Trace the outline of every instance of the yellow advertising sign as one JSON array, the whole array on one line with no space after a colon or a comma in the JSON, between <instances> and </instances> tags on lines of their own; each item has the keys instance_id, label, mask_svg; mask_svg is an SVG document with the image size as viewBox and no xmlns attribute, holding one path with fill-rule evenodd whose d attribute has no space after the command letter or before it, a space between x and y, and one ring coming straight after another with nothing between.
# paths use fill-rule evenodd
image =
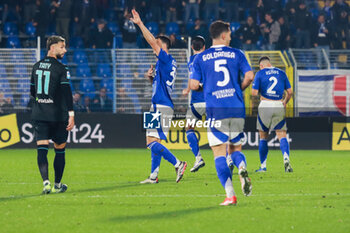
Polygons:
<instances>
[{"instance_id":1,"label":"yellow advertising sign","mask_svg":"<svg viewBox=\"0 0 350 233\"><path fill-rule=\"evenodd\" d=\"M18 130L16 114L9 114L11 115L1 116L0 119L0 148L3 148L17 143L20 142L19 130Z\"/></svg>"},{"instance_id":2,"label":"yellow advertising sign","mask_svg":"<svg viewBox=\"0 0 350 233\"><path fill-rule=\"evenodd\" d=\"M332 149L335 150L350 150L350 123L342 123L334 122L333 125L332 144Z\"/></svg>"},{"instance_id":3,"label":"yellow advertising sign","mask_svg":"<svg viewBox=\"0 0 350 233\"><path fill-rule=\"evenodd\" d=\"M161 141L163 142L161 143L169 149L190 149L187 139L186 134L186 129L182 126L186 125L186 120L182 119L184 120L174 120L170 129L167 137L167 141ZM199 141L199 146L202 146L208 144L207 133L206 129L205 128L195 129L195 131L196 135ZM176 127L173 126L176 125ZM179 122L184 122L182 123Z\"/></svg>"}]
</instances>

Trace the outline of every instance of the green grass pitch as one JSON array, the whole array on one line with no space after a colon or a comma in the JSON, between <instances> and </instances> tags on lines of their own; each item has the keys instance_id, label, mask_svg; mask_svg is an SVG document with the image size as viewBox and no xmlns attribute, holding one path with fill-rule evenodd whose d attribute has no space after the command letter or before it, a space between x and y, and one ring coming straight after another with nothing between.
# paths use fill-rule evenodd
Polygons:
<instances>
[{"instance_id":1,"label":"green grass pitch","mask_svg":"<svg viewBox=\"0 0 350 233\"><path fill-rule=\"evenodd\" d=\"M211 150L201 151L207 165L196 173L189 173L195 159L189 150L178 150L173 152L178 158L188 161L189 165L181 183L175 183L175 170L167 161L162 160L158 184L140 185L139 181L145 179L150 173L150 151L145 149L66 149L66 167L63 180L68 186L68 191L63 194L40 195L42 188L41 178L37 167L35 150L0 150L0 233L21 232L72 232L76 233L103 232L130 232L134 233L145 232L235 232L239 233L250 232L306 232L350 232L350 153L329 151L291 151L291 160L294 170L292 174L284 173L281 151L270 150L268 161L268 173L259 174L253 172L259 165L258 151L244 151L253 185L253 195L245 198L240 189L239 179L235 172L233 180L238 200L238 206L218 206L224 199L224 191L217 178ZM49 151L50 178L53 183L53 149Z\"/></svg>"}]
</instances>

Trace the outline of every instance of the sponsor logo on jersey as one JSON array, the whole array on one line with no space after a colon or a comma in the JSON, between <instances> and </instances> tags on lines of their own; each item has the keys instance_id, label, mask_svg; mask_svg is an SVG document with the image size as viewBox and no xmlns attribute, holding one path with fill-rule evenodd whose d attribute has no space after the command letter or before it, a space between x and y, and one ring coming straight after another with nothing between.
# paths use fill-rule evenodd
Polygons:
<instances>
[{"instance_id":1,"label":"sponsor logo on jersey","mask_svg":"<svg viewBox=\"0 0 350 233\"><path fill-rule=\"evenodd\" d=\"M51 99L50 98L46 99L40 99L38 98L36 99L38 103L48 104L53 103L55 102Z\"/></svg>"}]
</instances>

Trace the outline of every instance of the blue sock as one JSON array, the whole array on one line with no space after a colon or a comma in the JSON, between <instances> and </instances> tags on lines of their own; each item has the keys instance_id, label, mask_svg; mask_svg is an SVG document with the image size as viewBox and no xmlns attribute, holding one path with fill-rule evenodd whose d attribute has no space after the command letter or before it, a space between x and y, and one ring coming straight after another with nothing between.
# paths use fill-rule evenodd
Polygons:
<instances>
[{"instance_id":1,"label":"blue sock","mask_svg":"<svg viewBox=\"0 0 350 233\"><path fill-rule=\"evenodd\" d=\"M215 158L215 163L217 174L218 177L220 181L226 192L227 197L231 197L234 196L234 191L232 183L232 178L230 170L227 165L226 158L224 155Z\"/></svg>"},{"instance_id":2,"label":"blue sock","mask_svg":"<svg viewBox=\"0 0 350 233\"><path fill-rule=\"evenodd\" d=\"M154 179L157 178L159 171L159 169L161 161L162 156L160 155L155 155L152 151L151 156L151 173L150 178Z\"/></svg>"},{"instance_id":3,"label":"blue sock","mask_svg":"<svg viewBox=\"0 0 350 233\"><path fill-rule=\"evenodd\" d=\"M164 146L161 144L155 141L151 143L148 146L151 150L156 156L163 156L164 158L165 159L175 166L178 162L177 158Z\"/></svg>"},{"instance_id":4,"label":"blue sock","mask_svg":"<svg viewBox=\"0 0 350 233\"><path fill-rule=\"evenodd\" d=\"M289 160L289 144L286 138L281 138L280 143L280 148L282 152L284 161L287 160Z\"/></svg>"},{"instance_id":5,"label":"blue sock","mask_svg":"<svg viewBox=\"0 0 350 233\"><path fill-rule=\"evenodd\" d=\"M261 168L266 168L266 163L268 152L268 148L267 141L264 139L260 139L259 148L259 152L261 164Z\"/></svg>"},{"instance_id":6,"label":"blue sock","mask_svg":"<svg viewBox=\"0 0 350 233\"><path fill-rule=\"evenodd\" d=\"M199 154L199 149L198 140L194 130L192 128L191 130L187 130L186 133L187 138L188 142L189 145L192 151L196 158Z\"/></svg>"},{"instance_id":7,"label":"blue sock","mask_svg":"<svg viewBox=\"0 0 350 233\"><path fill-rule=\"evenodd\" d=\"M231 154L231 159L232 157L233 162L238 169L239 169L241 165L242 166L245 168L246 168L246 159L243 153L239 151L236 151Z\"/></svg>"}]
</instances>

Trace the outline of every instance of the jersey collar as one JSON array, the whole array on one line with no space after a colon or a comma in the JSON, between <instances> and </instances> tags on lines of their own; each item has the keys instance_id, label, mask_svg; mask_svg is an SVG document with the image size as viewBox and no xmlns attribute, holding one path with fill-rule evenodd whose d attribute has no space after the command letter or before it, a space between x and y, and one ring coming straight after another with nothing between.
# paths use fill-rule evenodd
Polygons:
<instances>
[{"instance_id":1,"label":"jersey collar","mask_svg":"<svg viewBox=\"0 0 350 233\"><path fill-rule=\"evenodd\" d=\"M215 45L211 46L211 48L215 48L226 47L226 45Z\"/></svg>"}]
</instances>

